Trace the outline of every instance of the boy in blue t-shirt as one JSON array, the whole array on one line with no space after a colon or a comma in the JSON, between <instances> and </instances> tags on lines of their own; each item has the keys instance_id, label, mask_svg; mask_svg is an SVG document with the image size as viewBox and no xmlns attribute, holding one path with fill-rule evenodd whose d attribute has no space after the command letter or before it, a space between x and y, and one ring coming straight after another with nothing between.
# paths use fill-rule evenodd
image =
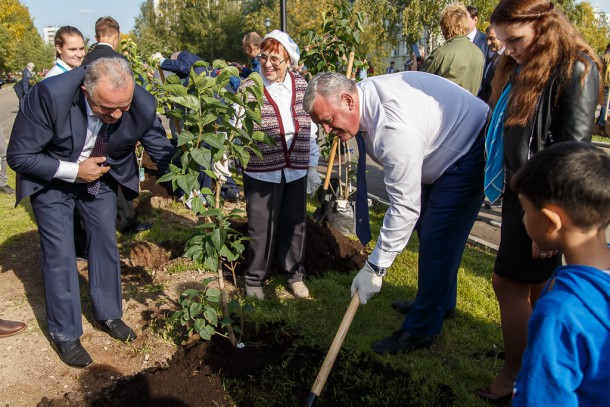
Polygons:
<instances>
[{"instance_id":1,"label":"boy in blue t-shirt","mask_svg":"<svg viewBox=\"0 0 610 407\"><path fill-rule=\"evenodd\" d=\"M512 406L610 406L610 252L606 240L606 229L610 221L610 156L590 144L574 142L562 142L540 151L512 178L511 186L518 194L524 210L523 220L528 234L540 250L549 252L562 250L567 265L557 269L534 308L529 324L527 349L524 353L522 367L515 383Z\"/></svg>"}]
</instances>

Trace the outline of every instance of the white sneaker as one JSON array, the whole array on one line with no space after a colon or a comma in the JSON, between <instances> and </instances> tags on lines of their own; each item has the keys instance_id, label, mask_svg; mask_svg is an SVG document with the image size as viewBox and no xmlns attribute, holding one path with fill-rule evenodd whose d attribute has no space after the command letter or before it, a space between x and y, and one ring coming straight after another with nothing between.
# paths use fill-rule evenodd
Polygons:
<instances>
[{"instance_id":1,"label":"white sneaker","mask_svg":"<svg viewBox=\"0 0 610 407\"><path fill-rule=\"evenodd\" d=\"M304 299L309 298L309 291L306 285L302 281L298 281L293 283L289 283L290 286L293 292L293 295L297 298Z\"/></svg>"}]
</instances>

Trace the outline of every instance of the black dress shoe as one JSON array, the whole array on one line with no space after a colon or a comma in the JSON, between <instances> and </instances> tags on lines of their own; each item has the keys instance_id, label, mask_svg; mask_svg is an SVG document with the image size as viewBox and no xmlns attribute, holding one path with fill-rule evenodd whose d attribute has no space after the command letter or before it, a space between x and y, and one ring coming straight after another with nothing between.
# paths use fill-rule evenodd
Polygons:
<instances>
[{"instance_id":1,"label":"black dress shoe","mask_svg":"<svg viewBox=\"0 0 610 407\"><path fill-rule=\"evenodd\" d=\"M221 194L222 198L227 202L233 203L237 203L240 202L240 195L231 189L222 189Z\"/></svg>"},{"instance_id":2,"label":"black dress shoe","mask_svg":"<svg viewBox=\"0 0 610 407\"><path fill-rule=\"evenodd\" d=\"M98 320L94 321L93 326L97 329L101 330L109 334L113 338L125 342L131 342L137 338L137 337L133 330L128 326L120 319L116 319L114 320Z\"/></svg>"},{"instance_id":3,"label":"black dress shoe","mask_svg":"<svg viewBox=\"0 0 610 407\"><path fill-rule=\"evenodd\" d=\"M393 355L399 352L409 352L418 349L427 348L431 347L433 340L433 336L419 336L413 335L401 329L401 330L395 332L391 335L375 343L371 346L372 350L380 354L388 353Z\"/></svg>"},{"instance_id":4,"label":"black dress shoe","mask_svg":"<svg viewBox=\"0 0 610 407\"><path fill-rule=\"evenodd\" d=\"M508 393L510 394L500 396L492 392L489 386L477 389L474 393L480 398L486 402L491 405L498 406L505 406L511 403L512 397L512 392Z\"/></svg>"},{"instance_id":5,"label":"black dress shoe","mask_svg":"<svg viewBox=\"0 0 610 407\"><path fill-rule=\"evenodd\" d=\"M91 357L81 344L79 339L72 341L52 341L51 344L54 349L57 353L62 361L68 365L73 367L84 368L92 363Z\"/></svg>"},{"instance_id":6,"label":"black dress shoe","mask_svg":"<svg viewBox=\"0 0 610 407\"><path fill-rule=\"evenodd\" d=\"M403 301L394 301L391 305L395 310L402 314L407 314L413 306L414 301L407 300ZM444 320L450 319L454 319L456 312L454 308L451 309L447 309L444 316Z\"/></svg>"},{"instance_id":7,"label":"black dress shoe","mask_svg":"<svg viewBox=\"0 0 610 407\"><path fill-rule=\"evenodd\" d=\"M121 234L129 234L141 232L148 230L152 228L152 224L150 223L140 222L120 229Z\"/></svg>"}]
</instances>

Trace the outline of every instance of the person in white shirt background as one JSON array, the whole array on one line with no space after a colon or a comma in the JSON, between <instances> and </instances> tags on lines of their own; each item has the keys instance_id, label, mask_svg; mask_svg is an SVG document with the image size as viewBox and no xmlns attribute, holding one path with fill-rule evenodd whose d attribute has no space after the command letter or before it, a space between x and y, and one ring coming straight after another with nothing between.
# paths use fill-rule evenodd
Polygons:
<instances>
[{"instance_id":1,"label":"person in white shirt background","mask_svg":"<svg viewBox=\"0 0 610 407\"><path fill-rule=\"evenodd\" d=\"M400 301L401 310L406 316L400 330L372 345L374 352L392 354L431 346L435 336L441 333L444 316L455 312L457 288L457 272L468 235L483 201L484 138L483 131L489 109L485 103L462 88L443 78L423 72L405 72L393 75L384 75L366 79L357 84L336 73L322 73L310 81L302 104L316 124L345 141L355 136L360 145L364 142L368 155L383 167L384 179L390 203L375 247L364 266L352 281L352 296L357 289L362 305L380 290L383 277L395 258L405 247L413 230L417 231L419 239L418 292L414 301Z\"/></svg>"},{"instance_id":2,"label":"person in white shirt background","mask_svg":"<svg viewBox=\"0 0 610 407\"><path fill-rule=\"evenodd\" d=\"M310 292L303 281L305 248L306 216L306 193L314 193L322 182L316 170L319 155L317 140L317 128L302 107L302 101L307 84L301 75L289 69L298 67L300 54L299 47L285 32L274 30L265 36L261 45L260 67L264 85L264 104L261 110L262 122L254 128L262 131L275 141L275 146L257 142L262 154L262 160L253 154L244 171L244 189L250 241L248 265L246 273L246 295L264 300L263 286L277 256L279 271L284 274L295 297L307 298ZM241 87L256 86L252 79L247 79Z\"/></svg>"},{"instance_id":3,"label":"person in white shirt background","mask_svg":"<svg viewBox=\"0 0 610 407\"><path fill-rule=\"evenodd\" d=\"M45 79L54 76L67 72L81 65L85 54L84 38L81 32L77 28L70 26L63 26L55 33L54 41L56 52L56 62L53 68L46 74Z\"/></svg>"}]
</instances>

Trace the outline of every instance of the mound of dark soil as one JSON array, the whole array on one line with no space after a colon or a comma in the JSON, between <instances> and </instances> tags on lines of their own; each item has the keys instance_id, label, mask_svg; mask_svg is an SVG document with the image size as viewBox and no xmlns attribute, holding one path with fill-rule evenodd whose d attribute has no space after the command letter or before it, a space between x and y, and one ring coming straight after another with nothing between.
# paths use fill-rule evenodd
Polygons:
<instances>
[{"instance_id":1,"label":"mound of dark soil","mask_svg":"<svg viewBox=\"0 0 610 407\"><path fill-rule=\"evenodd\" d=\"M187 349L180 349L165 368L151 368L134 376L121 379L112 386L87 397L69 393L62 399L43 399L37 406L67 406L71 407L104 406L204 407L237 405L243 407L266 406L296 406L304 404L327 351L296 344L295 337L279 325L264 327L257 331L255 327L247 327L250 337L245 348L236 350L226 339L216 336L209 342L197 342ZM316 403L316 407L356 406L419 406L421 401L414 397L422 383L415 383L407 372L388 367L374 360L367 354L357 355L340 352L322 393ZM440 384L433 405L442 407L455 405L456 399L449 386Z\"/></svg>"},{"instance_id":2,"label":"mound of dark soil","mask_svg":"<svg viewBox=\"0 0 610 407\"><path fill-rule=\"evenodd\" d=\"M329 225L323 226L308 218L307 228L306 245L305 268L308 276L314 276L322 275L331 270L344 273L348 273L363 266L368 256L364 248L360 242L349 239L333 228Z\"/></svg>"}]
</instances>

